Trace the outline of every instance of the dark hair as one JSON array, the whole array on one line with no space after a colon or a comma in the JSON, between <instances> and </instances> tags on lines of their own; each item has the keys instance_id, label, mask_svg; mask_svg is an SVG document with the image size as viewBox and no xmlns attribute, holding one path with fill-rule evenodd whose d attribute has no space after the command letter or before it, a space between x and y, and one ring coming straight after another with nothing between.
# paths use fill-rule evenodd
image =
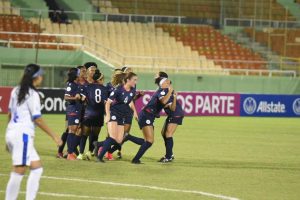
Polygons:
<instances>
[{"instance_id":1,"label":"dark hair","mask_svg":"<svg viewBox=\"0 0 300 200\"><path fill-rule=\"evenodd\" d=\"M158 77L155 78L155 84L159 85L159 82L164 78L168 78L168 74L162 71L161 71L159 72L158 73Z\"/></svg>"},{"instance_id":2,"label":"dark hair","mask_svg":"<svg viewBox=\"0 0 300 200\"><path fill-rule=\"evenodd\" d=\"M124 71L121 69L118 68L114 69L114 72L120 71Z\"/></svg>"},{"instance_id":3,"label":"dark hair","mask_svg":"<svg viewBox=\"0 0 300 200\"><path fill-rule=\"evenodd\" d=\"M93 75L93 80L96 81L100 78L102 79L104 77L103 74L100 72L100 70L97 69L97 70L95 70L95 74ZM102 78L101 77L102 77Z\"/></svg>"},{"instance_id":4,"label":"dark hair","mask_svg":"<svg viewBox=\"0 0 300 200\"><path fill-rule=\"evenodd\" d=\"M87 68L85 69L87 69L93 66L97 68L98 68L96 63L94 62L88 62L83 65Z\"/></svg>"},{"instance_id":5,"label":"dark hair","mask_svg":"<svg viewBox=\"0 0 300 200\"><path fill-rule=\"evenodd\" d=\"M28 64L25 68L23 76L20 82L20 87L18 95L18 103L19 105L23 103L25 100L25 98L28 93L30 88L31 88L35 90L37 89L33 86L33 79L34 79L33 75L40 70L40 66L35 64Z\"/></svg>"},{"instance_id":6,"label":"dark hair","mask_svg":"<svg viewBox=\"0 0 300 200\"><path fill-rule=\"evenodd\" d=\"M129 74L128 72L124 78L124 81L125 83L129 80L138 75L132 72L129 72Z\"/></svg>"},{"instance_id":7,"label":"dark hair","mask_svg":"<svg viewBox=\"0 0 300 200\"><path fill-rule=\"evenodd\" d=\"M81 70L83 68L87 68L84 66L79 65L81 66L76 66L78 67L76 68Z\"/></svg>"},{"instance_id":8,"label":"dark hair","mask_svg":"<svg viewBox=\"0 0 300 200\"><path fill-rule=\"evenodd\" d=\"M80 69L75 68L71 68L68 70L68 74L66 75L68 75L67 82L74 82L78 76L78 70Z\"/></svg>"}]
</instances>

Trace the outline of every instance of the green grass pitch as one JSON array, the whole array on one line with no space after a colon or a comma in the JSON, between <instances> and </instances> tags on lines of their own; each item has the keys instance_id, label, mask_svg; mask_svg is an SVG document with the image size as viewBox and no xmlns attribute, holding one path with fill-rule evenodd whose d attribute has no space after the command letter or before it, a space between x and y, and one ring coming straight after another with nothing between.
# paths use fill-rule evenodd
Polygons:
<instances>
[{"instance_id":1,"label":"green grass pitch","mask_svg":"<svg viewBox=\"0 0 300 200\"><path fill-rule=\"evenodd\" d=\"M132 165L130 161L138 150L138 146L128 142L123 146L124 159L112 161L101 164L91 161L68 161L55 158L56 148L52 140L37 128L36 134L35 145L40 155L44 168L44 173L40 183L38 199L120 199L124 198L131 199L170 199L174 200L191 199L229 199L233 197L238 199L289 200L300 200L300 120L289 118L249 118L227 117L185 117L183 126L179 127L175 135L175 143L174 152L176 160L172 163L162 164L156 162L164 153L164 147L160 132L165 117L156 120L155 135L155 143L142 159L144 165ZM5 142L6 115L0 115L0 175L0 199L4 199L4 193L11 168L11 159L9 154L4 151ZM64 115L44 115L46 122L59 134L64 130ZM135 121L131 133L137 136L142 136ZM101 132L101 140L107 135L104 128ZM22 183L22 191L25 191L26 177ZM21 194L19 199L24 199L24 194Z\"/></svg>"}]
</instances>

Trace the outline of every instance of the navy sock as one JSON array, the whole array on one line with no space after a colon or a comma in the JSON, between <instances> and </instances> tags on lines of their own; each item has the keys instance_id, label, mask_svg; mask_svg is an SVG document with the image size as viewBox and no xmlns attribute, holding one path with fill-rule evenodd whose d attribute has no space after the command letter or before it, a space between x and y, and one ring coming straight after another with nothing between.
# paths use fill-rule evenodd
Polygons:
<instances>
[{"instance_id":1,"label":"navy sock","mask_svg":"<svg viewBox=\"0 0 300 200\"><path fill-rule=\"evenodd\" d=\"M116 142L113 138L109 137L104 141L103 146L103 147L99 155L98 156L99 159L102 160L105 154L111 147L112 144L113 146Z\"/></svg>"},{"instance_id":2,"label":"navy sock","mask_svg":"<svg viewBox=\"0 0 300 200\"><path fill-rule=\"evenodd\" d=\"M67 142L68 152L70 154L74 152L74 141L75 135L73 133L69 133L67 138Z\"/></svg>"},{"instance_id":3,"label":"navy sock","mask_svg":"<svg viewBox=\"0 0 300 200\"><path fill-rule=\"evenodd\" d=\"M86 135L82 135L80 142L80 154L83 154L85 149L87 138L87 136Z\"/></svg>"},{"instance_id":4,"label":"navy sock","mask_svg":"<svg viewBox=\"0 0 300 200\"><path fill-rule=\"evenodd\" d=\"M89 139L89 151L93 152L94 148L94 147L93 143L98 140L98 135L92 134L90 134Z\"/></svg>"},{"instance_id":5,"label":"navy sock","mask_svg":"<svg viewBox=\"0 0 300 200\"><path fill-rule=\"evenodd\" d=\"M121 151L119 150L121 150L121 145L119 144L114 144L116 145L112 145L114 146L112 147L107 151L112 154L113 153L117 150Z\"/></svg>"},{"instance_id":6,"label":"navy sock","mask_svg":"<svg viewBox=\"0 0 300 200\"><path fill-rule=\"evenodd\" d=\"M127 138L126 136L127 140L128 140L138 145L142 145L145 141L143 138L139 138L132 135L128 134Z\"/></svg>"},{"instance_id":7,"label":"navy sock","mask_svg":"<svg viewBox=\"0 0 300 200\"><path fill-rule=\"evenodd\" d=\"M77 148L80 144L81 138L82 136L75 135L75 140L74 138L75 142L74 140L75 147L73 148Z\"/></svg>"},{"instance_id":8,"label":"navy sock","mask_svg":"<svg viewBox=\"0 0 300 200\"><path fill-rule=\"evenodd\" d=\"M173 137L168 137L170 138L166 138L166 156L164 156L168 159L170 159L173 154L173 146L174 142L173 141Z\"/></svg>"},{"instance_id":9,"label":"navy sock","mask_svg":"<svg viewBox=\"0 0 300 200\"><path fill-rule=\"evenodd\" d=\"M145 153L152 145L153 144L147 141L145 141L141 146L136 155L133 159L135 161L139 161L140 159Z\"/></svg>"},{"instance_id":10,"label":"navy sock","mask_svg":"<svg viewBox=\"0 0 300 200\"><path fill-rule=\"evenodd\" d=\"M100 149L98 148L103 147L105 141L102 141L97 143L97 148Z\"/></svg>"},{"instance_id":11,"label":"navy sock","mask_svg":"<svg viewBox=\"0 0 300 200\"><path fill-rule=\"evenodd\" d=\"M64 132L61 136L62 144L58 149L58 153L63 153L63 150L67 141L68 133L69 132Z\"/></svg>"}]
</instances>

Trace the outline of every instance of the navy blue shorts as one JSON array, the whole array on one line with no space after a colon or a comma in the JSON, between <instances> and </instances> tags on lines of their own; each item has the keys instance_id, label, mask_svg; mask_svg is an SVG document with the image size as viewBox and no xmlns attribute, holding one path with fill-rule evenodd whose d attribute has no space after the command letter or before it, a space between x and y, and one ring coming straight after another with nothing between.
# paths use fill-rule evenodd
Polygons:
<instances>
[{"instance_id":1,"label":"navy blue shorts","mask_svg":"<svg viewBox=\"0 0 300 200\"><path fill-rule=\"evenodd\" d=\"M110 115L110 119L109 122L117 122L118 125L124 125L125 123L125 117L120 115L121 114L114 113L116 112L111 111Z\"/></svg>"},{"instance_id":2,"label":"navy blue shorts","mask_svg":"<svg viewBox=\"0 0 300 200\"><path fill-rule=\"evenodd\" d=\"M126 116L124 122L124 124L130 124L131 126L133 118L133 114L130 115Z\"/></svg>"},{"instance_id":3,"label":"navy blue shorts","mask_svg":"<svg viewBox=\"0 0 300 200\"><path fill-rule=\"evenodd\" d=\"M182 125L183 119L185 117L167 117L165 122L168 124L173 123L173 124Z\"/></svg>"},{"instance_id":4,"label":"navy blue shorts","mask_svg":"<svg viewBox=\"0 0 300 200\"><path fill-rule=\"evenodd\" d=\"M140 128L141 129L146 126L154 126L155 116L152 114L146 111L142 110L139 114L139 119L138 123Z\"/></svg>"},{"instance_id":5,"label":"navy blue shorts","mask_svg":"<svg viewBox=\"0 0 300 200\"><path fill-rule=\"evenodd\" d=\"M80 116L81 118L79 111L78 113L76 112L70 112L72 113L67 113L67 116L68 126L77 125L81 124L80 123Z\"/></svg>"},{"instance_id":6,"label":"navy blue shorts","mask_svg":"<svg viewBox=\"0 0 300 200\"><path fill-rule=\"evenodd\" d=\"M83 125L87 127L102 127L104 123L104 117L95 117L93 118L84 118L82 122L82 126Z\"/></svg>"}]
</instances>

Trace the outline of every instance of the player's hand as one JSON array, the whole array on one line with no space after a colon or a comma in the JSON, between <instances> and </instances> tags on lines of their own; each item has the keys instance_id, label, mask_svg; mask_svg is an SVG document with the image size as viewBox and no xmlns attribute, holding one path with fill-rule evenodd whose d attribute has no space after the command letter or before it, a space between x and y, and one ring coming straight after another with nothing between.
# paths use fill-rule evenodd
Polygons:
<instances>
[{"instance_id":1,"label":"player's hand","mask_svg":"<svg viewBox=\"0 0 300 200\"><path fill-rule=\"evenodd\" d=\"M169 92L173 92L174 90L171 84L168 89L169 89Z\"/></svg>"},{"instance_id":2,"label":"player's hand","mask_svg":"<svg viewBox=\"0 0 300 200\"><path fill-rule=\"evenodd\" d=\"M177 92L174 91L173 95L175 99L177 96Z\"/></svg>"},{"instance_id":3,"label":"player's hand","mask_svg":"<svg viewBox=\"0 0 300 200\"><path fill-rule=\"evenodd\" d=\"M138 117L137 113L134 113L134 117L136 121L138 121Z\"/></svg>"},{"instance_id":4,"label":"player's hand","mask_svg":"<svg viewBox=\"0 0 300 200\"><path fill-rule=\"evenodd\" d=\"M55 135L53 139L59 148L63 143L63 142L59 136Z\"/></svg>"},{"instance_id":5,"label":"player's hand","mask_svg":"<svg viewBox=\"0 0 300 200\"><path fill-rule=\"evenodd\" d=\"M107 124L108 123L110 119L110 115L106 115L105 118L104 122Z\"/></svg>"},{"instance_id":6,"label":"player's hand","mask_svg":"<svg viewBox=\"0 0 300 200\"><path fill-rule=\"evenodd\" d=\"M145 92L144 91L140 91L140 95L143 96L145 95Z\"/></svg>"},{"instance_id":7,"label":"player's hand","mask_svg":"<svg viewBox=\"0 0 300 200\"><path fill-rule=\"evenodd\" d=\"M76 94L75 97L76 100L80 100L81 98L80 94Z\"/></svg>"},{"instance_id":8,"label":"player's hand","mask_svg":"<svg viewBox=\"0 0 300 200\"><path fill-rule=\"evenodd\" d=\"M84 101L86 100L86 96L81 96L81 101L85 102Z\"/></svg>"}]
</instances>

